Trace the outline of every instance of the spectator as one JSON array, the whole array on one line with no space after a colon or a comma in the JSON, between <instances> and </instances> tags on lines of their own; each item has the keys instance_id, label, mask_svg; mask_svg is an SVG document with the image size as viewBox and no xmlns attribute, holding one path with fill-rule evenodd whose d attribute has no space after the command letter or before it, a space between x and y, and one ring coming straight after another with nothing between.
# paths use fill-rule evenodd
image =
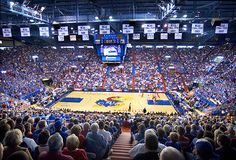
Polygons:
<instances>
[{"instance_id":1,"label":"spectator","mask_svg":"<svg viewBox=\"0 0 236 160\"><path fill-rule=\"evenodd\" d=\"M81 133L81 127L78 125L74 125L71 129L71 134L75 134L79 139L79 148L83 148L84 149L85 138Z\"/></svg>"},{"instance_id":2,"label":"spectator","mask_svg":"<svg viewBox=\"0 0 236 160\"><path fill-rule=\"evenodd\" d=\"M37 124L36 130L33 132L33 138L37 143L38 137L38 136L42 130L44 130L46 128L46 124L47 124L45 120L40 120Z\"/></svg>"},{"instance_id":3,"label":"spectator","mask_svg":"<svg viewBox=\"0 0 236 160\"><path fill-rule=\"evenodd\" d=\"M99 134L103 135L104 138L108 143L110 147L112 139L111 133L105 130L104 127L105 125L103 121L99 121L98 126L99 124L99 128L98 133Z\"/></svg>"},{"instance_id":4,"label":"spectator","mask_svg":"<svg viewBox=\"0 0 236 160\"><path fill-rule=\"evenodd\" d=\"M3 160L5 160L12 154L17 151L23 151L27 154L29 159L31 160L32 158L27 148L22 147L18 146L23 142L23 137L22 132L18 129L14 129L12 130L7 132L5 137L4 139L4 143L5 147L3 153Z\"/></svg>"},{"instance_id":5,"label":"spectator","mask_svg":"<svg viewBox=\"0 0 236 160\"><path fill-rule=\"evenodd\" d=\"M46 151L44 152L48 152L49 150L47 142L50 136L50 135L49 131L45 130L44 130L42 131L41 131L38 137L38 145L35 149L35 159L38 160L39 158L39 156L42 152Z\"/></svg>"},{"instance_id":6,"label":"spectator","mask_svg":"<svg viewBox=\"0 0 236 160\"><path fill-rule=\"evenodd\" d=\"M55 134L49 137L48 142L49 151L45 152L47 151L42 152L39 156L39 160L47 160L51 159L64 160L73 160L73 158L72 157L68 155L64 155L61 150L63 146L63 140L60 134L59 133L55 133Z\"/></svg>"},{"instance_id":7,"label":"spectator","mask_svg":"<svg viewBox=\"0 0 236 160\"><path fill-rule=\"evenodd\" d=\"M83 131L80 133L85 137L86 137L88 132L90 131L90 124L87 122L85 122L83 127Z\"/></svg>"},{"instance_id":8,"label":"spectator","mask_svg":"<svg viewBox=\"0 0 236 160\"><path fill-rule=\"evenodd\" d=\"M54 125L55 129L55 132L52 133L52 135L56 133L59 133L63 139L63 143L65 144L67 136L68 136L66 132L62 131L62 122L59 120L57 120Z\"/></svg>"},{"instance_id":9,"label":"spectator","mask_svg":"<svg viewBox=\"0 0 236 160\"><path fill-rule=\"evenodd\" d=\"M230 138L223 134L219 134L221 135L218 135L217 142L219 146L220 147L216 149L216 153L220 156L220 160L231 160L235 159L236 154L236 150L235 149L230 147Z\"/></svg>"},{"instance_id":10,"label":"spectator","mask_svg":"<svg viewBox=\"0 0 236 160\"><path fill-rule=\"evenodd\" d=\"M66 147L64 148L62 153L66 155L69 155L73 157L74 159L75 160L88 160L87 154L84 149L78 149L79 145L79 143L80 143L78 138L75 134L71 134L73 135L68 136L66 142Z\"/></svg>"},{"instance_id":11,"label":"spectator","mask_svg":"<svg viewBox=\"0 0 236 160\"><path fill-rule=\"evenodd\" d=\"M161 152L161 150L165 148L165 145L162 144L158 142L158 140L154 130L152 129L147 129L145 132L145 138L144 143L140 143L134 146L129 152L130 157L136 159L134 158L140 159L141 157L141 159L147 156L147 158L149 154L147 153L151 153L150 156L151 155L155 158L157 158L157 154Z\"/></svg>"},{"instance_id":12,"label":"spectator","mask_svg":"<svg viewBox=\"0 0 236 160\"><path fill-rule=\"evenodd\" d=\"M105 153L106 153L108 148L107 147L107 142L102 135L98 134L98 129L99 127L97 123L93 123L91 126L91 132L88 133L86 137L86 150L87 152L91 152L96 154L96 160L99 160L105 157L106 156Z\"/></svg>"},{"instance_id":13,"label":"spectator","mask_svg":"<svg viewBox=\"0 0 236 160\"><path fill-rule=\"evenodd\" d=\"M166 142L165 146L166 144L166 146L170 146L175 148L179 150L180 152L182 150L181 145L178 140L178 134L175 132L171 132L169 138L170 140Z\"/></svg>"},{"instance_id":14,"label":"spectator","mask_svg":"<svg viewBox=\"0 0 236 160\"><path fill-rule=\"evenodd\" d=\"M199 160L217 160L219 159L218 155L217 155L213 152L213 148L211 144L211 143L204 139L201 139L197 140L194 151L193 151L195 155L196 155Z\"/></svg>"},{"instance_id":15,"label":"spectator","mask_svg":"<svg viewBox=\"0 0 236 160\"><path fill-rule=\"evenodd\" d=\"M160 154L160 160L185 160L185 159L181 152L175 148L171 147L167 147L165 148L164 148Z\"/></svg>"}]
</instances>

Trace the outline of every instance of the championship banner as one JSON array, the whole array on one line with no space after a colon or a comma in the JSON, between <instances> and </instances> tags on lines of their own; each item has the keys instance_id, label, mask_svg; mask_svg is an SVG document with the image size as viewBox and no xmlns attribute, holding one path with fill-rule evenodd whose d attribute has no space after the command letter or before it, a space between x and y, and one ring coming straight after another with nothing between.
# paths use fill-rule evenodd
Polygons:
<instances>
[{"instance_id":1,"label":"championship banner","mask_svg":"<svg viewBox=\"0 0 236 160\"><path fill-rule=\"evenodd\" d=\"M133 40L140 40L140 34L133 34Z\"/></svg>"},{"instance_id":2,"label":"championship banner","mask_svg":"<svg viewBox=\"0 0 236 160\"><path fill-rule=\"evenodd\" d=\"M59 34L58 39L58 41L61 41L59 42L64 41L64 36L60 36Z\"/></svg>"},{"instance_id":3,"label":"championship banner","mask_svg":"<svg viewBox=\"0 0 236 160\"><path fill-rule=\"evenodd\" d=\"M164 39L167 40L168 38L168 33L161 33L160 35L160 39Z\"/></svg>"},{"instance_id":4,"label":"championship banner","mask_svg":"<svg viewBox=\"0 0 236 160\"><path fill-rule=\"evenodd\" d=\"M179 31L179 23L168 23L168 33L178 33Z\"/></svg>"},{"instance_id":5,"label":"championship banner","mask_svg":"<svg viewBox=\"0 0 236 160\"><path fill-rule=\"evenodd\" d=\"M12 37L12 35L11 28L2 28L3 36L4 37Z\"/></svg>"},{"instance_id":6,"label":"championship banner","mask_svg":"<svg viewBox=\"0 0 236 160\"><path fill-rule=\"evenodd\" d=\"M25 28L20 28L21 33L21 37L30 37L30 28L28 27L23 27Z\"/></svg>"},{"instance_id":7,"label":"championship banner","mask_svg":"<svg viewBox=\"0 0 236 160\"><path fill-rule=\"evenodd\" d=\"M149 40L153 40L154 38L154 34L152 33L148 33L147 36L148 41Z\"/></svg>"},{"instance_id":8,"label":"championship banner","mask_svg":"<svg viewBox=\"0 0 236 160\"><path fill-rule=\"evenodd\" d=\"M182 39L182 33L175 33L175 39Z\"/></svg>"},{"instance_id":9,"label":"championship banner","mask_svg":"<svg viewBox=\"0 0 236 160\"><path fill-rule=\"evenodd\" d=\"M59 30L58 28L58 35L61 36L68 36L69 34L68 30L68 26L63 26L62 28L61 26Z\"/></svg>"},{"instance_id":10,"label":"championship banner","mask_svg":"<svg viewBox=\"0 0 236 160\"><path fill-rule=\"evenodd\" d=\"M45 37L49 37L49 27L39 27L39 30L40 36Z\"/></svg>"},{"instance_id":11,"label":"championship banner","mask_svg":"<svg viewBox=\"0 0 236 160\"><path fill-rule=\"evenodd\" d=\"M84 41L88 41L89 39L89 35L82 35L82 40Z\"/></svg>"},{"instance_id":12,"label":"championship banner","mask_svg":"<svg viewBox=\"0 0 236 160\"><path fill-rule=\"evenodd\" d=\"M78 35L88 35L88 32L90 28L90 26L78 26Z\"/></svg>"},{"instance_id":13,"label":"championship banner","mask_svg":"<svg viewBox=\"0 0 236 160\"><path fill-rule=\"evenodd\" d=\"M228 32L228 23L221 23L221 25L220 26L216 26L215 33L218 34L227 34Z\"/></svg>"},{"instance_id":14,"label":"championship banner","mask_svg":"<svg viewBox=\"0 0 236 160\"><path fill-rule=\"evenodd\" d=\"M129 26L129 24L123 24L122 26L122 30L123 34L133 34L134 32L134 26Z\"/></svg>"},{"instance_id":15,"label":"championship banner","mask_svg":"<svg viewBox=\"0 0 236 160\"><path fill-rule=\"evenodd\" d=\"M191 33L194 34L203 34L204 30L204 24L200 23L194 23L193 22L192 27Z\"/></svg>"},{"instance_id":16,"label":"championship banner","mask_svg":"<svg viewBox=\"0 0 236 160\"><path fill-rule=\"evenodd\" d=\"M110 25L99 25L99 34L110 34Z\"/></svg>"},{"instance_id":17,"label":"championship banner","mask_svg":"<svg viewBox=\"0 0 236 160\"><path fill-rule=\"evenodd\" d=\"M76 41L76 35L70 35L70 41Z\"/></svg>"},{"instance_id":18,"label":"championship banner","mask_svg":"<svg viewBox=\"0 0 236 160\"><path fill-rule=\"evenodd\" d=\"M144 32L145 34L150 33L155 33L156 31L156 29L155 24L145 24L143 25L144 29Z\"/></svg>"}]
</instances>

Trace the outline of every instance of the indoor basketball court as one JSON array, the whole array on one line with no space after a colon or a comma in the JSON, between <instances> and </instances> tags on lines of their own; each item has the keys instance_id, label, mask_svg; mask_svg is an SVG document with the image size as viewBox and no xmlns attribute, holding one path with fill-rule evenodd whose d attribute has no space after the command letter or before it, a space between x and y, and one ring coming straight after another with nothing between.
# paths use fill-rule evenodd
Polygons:
<instances>
[{"instance_id":1,"label":"indoor basketball court","mask_svg":"<svg viewBox=\"0 0 236 160\"><path fill-rule=\"evenodd\" d=\"M113 92L83 92L73 91L65 97L63 98L53 106L51 107L54 109L59 109L59 108L75 110L80 111L94 111L109 112L107 111L116 112L128 112L129 106L131 102L131 112L134 113L138 113L143 112L143 109L146 108L147 112L164 112L169 114L174 113L176 113L176 111L166 95L163 93L135 93Z\"/></svg>"}]
</instances>

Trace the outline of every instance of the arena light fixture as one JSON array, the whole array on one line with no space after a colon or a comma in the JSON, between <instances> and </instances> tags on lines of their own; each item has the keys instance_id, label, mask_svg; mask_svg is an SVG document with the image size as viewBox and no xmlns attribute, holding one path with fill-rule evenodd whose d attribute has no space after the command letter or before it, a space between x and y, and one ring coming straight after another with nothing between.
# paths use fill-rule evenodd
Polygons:
<instances>
[{"instance_id":1,"label":"arena light fixture","mask_svg":"<svg viewBox=\"0 0 236 160\"><path fill-rule=\"evenodd\" d=\"M15 2L11 2L9 3L11 8L13 7L14 3Z\"/></svg>"},{"instance_id":2,"label":"arena light fixture","mask_svg":"<svg viewBox=\"0 0 236 160\"><path fill-rule=\"evenodd\" d=\"M111 16L109 16L110 21L113 17Z\"/></svg>"},{"instance_id":3,"label":"arena light fixture","mask_svg":"<svg viewBox=\"0 0 236 160\"><path fill-rule=\"evenodd\" d=\"M177 18L177 15L174 15L173 18Z\"/></svg>"},{"instance_id":4,"label":"arena light fixture","mask_svg":"<svg viewBox=\"0 0 236 160\"><path fill-rule=\"evenodd\" d=\"M95 20L99 20L99 17L97 16L95 16Z\"/></svg>"},{"instance_id":5,"label":"arena light fixture","mask_svg":"<svg viewBox=\"0 0 236 160\"><path fill-rule=\"evenodd\" d=\"M44 11L46 7L42 6L44 7L41 7L40 11L43 12Z\"/></svg>"},{"instance_id":6,"label":"arena light fixture","mask_svg":"<svg viewBox=\"0 0 236 160\"><path fill-rule=\"evenodd\" d=\"M165 28L168 26L166 22L164 25L164 29Z\"/></svg>"},{"instance_id":7,"label":"arena light fixture","mask_svg":"<svg viewBox=\"0 0 236 160\"><path fill-rule=\"evenodd\" d=\"M34 22L34 20L32 19L30 19L30 22Z\"/></svg>"},{"instance_id":8,"label":"arena light fixture","mask_svg":"<svg viewBox=\"0 0 236 160\"><path fill-rule=\"evenodd\" d=\"M187 18L187 14L185 14L184 13L183 18Z\"/></svg>"}]
</instances>

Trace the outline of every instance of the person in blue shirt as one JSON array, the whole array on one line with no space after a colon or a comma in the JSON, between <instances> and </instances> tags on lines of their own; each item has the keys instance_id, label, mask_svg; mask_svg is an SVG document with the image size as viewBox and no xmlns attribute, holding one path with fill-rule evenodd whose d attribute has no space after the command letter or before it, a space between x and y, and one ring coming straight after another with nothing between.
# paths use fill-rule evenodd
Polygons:
<instances>
[{"instance_id":1,"label":"person in blue shirt","mask_svg":"<svg viewBox=\"0 0 236 160\"><path fill-rule=\"evenodd\" d=\"M97 123L93 123L91 126L91 132L88 132L87 137L86 135L86 140L85 147L87 152L91 152L95 154L96 154L96 160L100 160L104 158L105 158L105 156L108 150L108 145L107 145L108 143L107 142L102 135L98 134L98 129L99 127Z\"/></svg>"},{"instance_id":2,"label":"person in blue shirt","mask_svg":"<svg viewBox=\"0 0 236 160\"><path fill-rule=\"evenodd\" d=\"M64 145L66 144L66 139L68 136L68 134L66 132L62 131L62 122L59 120L57 120L54 125L55 129L55 131L56 132L52 133L52 135L56 133L59 133L63 139Z\"/></svg>"},{"instance_id":3,"label":"person in blue shirt","mask_svg":"<svg viewBox=\"0 0 236 160\"><path fill-rule=\"evenodd\" d=\"M165 143L166 146L170 146L175 148L180 151L181 151L182 147L181 149L181 145L178 140L178 134L175 132L171 132L169 138L171 139Z\"/></svg>"}]
</instances>

